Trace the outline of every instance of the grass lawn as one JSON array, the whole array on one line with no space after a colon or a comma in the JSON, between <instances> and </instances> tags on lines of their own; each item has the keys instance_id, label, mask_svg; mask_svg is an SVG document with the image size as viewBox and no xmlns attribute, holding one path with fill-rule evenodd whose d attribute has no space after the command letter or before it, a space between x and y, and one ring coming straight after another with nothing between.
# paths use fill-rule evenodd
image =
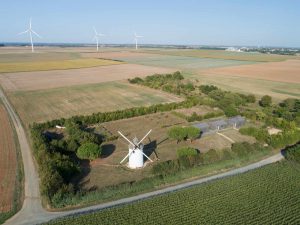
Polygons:
<instances>
[{"instance_id":1,"label":"grass lawn","mask_svg":"<svg viewBox=\"0 0 300 225\"><path fill-rule=\"evenodd\" d=\"M287 162L280 162L243 174L197 186L149 199L88 214L63 218L47 224L99 224L99 220L103 224L207 224L300 224L300 214L298 213L300 209L300 186L299 165L295 165Z\"/></svg>"}]
</instances>

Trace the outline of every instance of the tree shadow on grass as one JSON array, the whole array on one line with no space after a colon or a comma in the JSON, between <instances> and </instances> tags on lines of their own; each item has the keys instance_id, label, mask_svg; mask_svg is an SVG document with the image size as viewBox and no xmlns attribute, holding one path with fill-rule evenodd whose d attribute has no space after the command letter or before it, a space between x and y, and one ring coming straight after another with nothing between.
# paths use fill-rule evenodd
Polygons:
<instances>
[{"instance_id":1,"label":"tree shadow on grass","mask_svg":"<svg viewBox=\"0 0 300 225\"><path fill-rule=\"evenodd\" d=\"M101 158L106 158L110 156L115 151L116 147L114 144L105 144L101 147L102 149Z\"/></svg>"}]
</instances>

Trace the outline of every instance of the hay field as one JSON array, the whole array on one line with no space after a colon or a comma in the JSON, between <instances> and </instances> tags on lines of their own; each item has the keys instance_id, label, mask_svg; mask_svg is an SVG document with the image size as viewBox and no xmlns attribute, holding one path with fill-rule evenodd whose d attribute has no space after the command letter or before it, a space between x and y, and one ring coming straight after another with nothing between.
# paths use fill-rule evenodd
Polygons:
<instances>
[{"instance_id":1,"label":"hay field","mask_svg":"<svg viewBox=\"0 0 300 225\"><path fill-rule=\"evenodd\" d=\"M300 84L300 60L289 60L281 62L263 63L252 65L245 65L222 68L210 69L201 72L212 76L216 75L227 75L234 76L247 77L255 79L261 79L274 81L281 82L296 83Z\"/></svg>"},{"instance_id":2,"label":"hay field","mask_svg":"<svg viewBox=\"0 0 300 225\"><path fill-rule=\"evenodd\" d=\"M0 213L7 212L12 209L15 187L16 182L17 162L16 148L15 144L13 131L9 119L9 117L4 107L0 101L0 161Z\"/></svg>"},{"instance_id":3,"label":"hay field","mask_svg":"<svg viewBox=\"0 0 300 225\"><path fill-rule=\"evenodd\" d=\"M244 61L265 62L272 62L283 61L289 59L299 58L299 56L287 56L271 54L254 53L242 52L233 52L222 50L186 50L182 49L178 50L156 49L154 50L143 50L143 52L148 53L160 54L164 55L183 56L188 57L205 58L218 59L235 60Z\"/></svg>"},{"instance_id":4,"label":"hay field","mask_svg":"<svg viewBox=\"0 0 300 225\"><path fill-rule=\"evenodd\" d=\"M85 58L87 59L78 59L49 61L27 62L14 62L0 63L0 73L24 72L29 71L27 72L34 71L38 71L59 70L74 69L92 67L100 66L115 65L120 64L123 62L111 61L113 60L98 59L90 58L92 59Z\"/></svg>"},{"instance_id":5,"label":"hay field","mask_svg":"<svg viewBox=\"0 0 300 225\"><path fill-rule=\"evenodd\" d=\"M85 115L100 112L111 111L138 106L146 106L159 103L174 102L181 101L182 99L176 96L163 92L138 86L132 85L126 82L108 82L104 83L74 86L50 89L46 90L26 91L8 92L8 96L22 120L27 125L34 122L42 122L64 117L64 118L76 115Z\"/></svg>"},{"instance_id":6,"label":"hay field","mask_svg":"<svg viewBox=\"0 0 300 225\"><path fill-rule=\"evenodd\" d=\"M291 83L272 81L267 80L236 76L222 75L210 75L204 74L201 72L196 73L187 75L191 79L195 79L200 84L208 84L215 85L225 90L238 92L241 93L249 93L254 94L259 97L265 95L269 95L273 97L275 101L279 101L288 98L300 98L300 84L296 83Z\"/></svg>"},{"instance_id":7,"label":"hay field","mask_svg":"<svg viewBox=\"0 0 300 225\"><path fill-rule=\"evenodd\" d=\"M6 91L19 91L32 90L47 89L67 86L87 84L107 82L111 81L122 80L135 77L137 76L142 77L153 74L158 73L170 73L175 71L174 69L170 69L157 67L152 67L140 65L126 64L117 65L98 67L66 70L48 71L28 72L16 73L0 74L0 82L3 87Z\"/></svg>"},{"instance_id":8,"label":"hay field","mask_svg":"<svg viewBox=\"0 0 300 225\"><path fill-rule=\"evenodd\" d=\"M10 63L31 62L42 62L64 60L68 60L81 58L80 54L78 51L77 53L73 52L54 52L34 53L35 54L29 53L24 53L20 52L14 53L5 52L0 50L0 63Z\"/></svg>"}]
</instances>

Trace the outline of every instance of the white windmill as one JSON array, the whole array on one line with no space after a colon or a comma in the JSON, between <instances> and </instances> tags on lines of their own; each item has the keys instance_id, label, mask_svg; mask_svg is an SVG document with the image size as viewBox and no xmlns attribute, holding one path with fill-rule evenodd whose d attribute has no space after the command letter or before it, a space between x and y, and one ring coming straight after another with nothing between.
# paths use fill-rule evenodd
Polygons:
<instances>
[{"instance_id":1,"label":"white windmill","mask_svg":"<svg viewBox=\"0 0 300 225\"><path fill-rule=\"evenodd\" d=\"M129 150L128 154L124 157L120 163L120 164L124 162L127 158L129 158L128 165L129 168L133 169L140 168L144 166L144 156L149 160L152 162L153 162L143 151L144 146L142 143L143 140L150 134L152 130L150 130L140 141L135 137L132 141L132 142L127 138L119 131L118 132L128 143L129 141Z\"/></svg>"},{"instance_id":2,"label":"white windmill","mask_svg":"<svg viewBox=\"0 0 300 225\"><path fill-rule=\"evenodd\" d=\"M144 36L140 36L136 34L136 31L134 34L135 46L136 51L138 48L138 38L142 38Z\"/></svg>"},{"instance_id":3,"label":"white windmill","mask_svg":"<svg viewBox=\"0 0 300 225\"><path fill-rule=\"evenodd\" d=\"M31 18L30 17L29 28L29 29L25 31L18 34L19 35L27 33L29 33L31 45L32 52L34 52L33 36L32 34L36 35L37 37L41 38L41 36L35 32L32 28Z\"/></svg>"},{"instance_id":4,"label":"white windmill","mask_svg":"<svg viewBox=\"0 0 300 225\"><path fill-rule=\"evenodd\" d=\"M95 35L94 38L95 41L96 39L97 51L99 51L99 41L100 37L104 36L104 34L98 33L95 27L93 27Z\"/></svg>"}]
</instances>

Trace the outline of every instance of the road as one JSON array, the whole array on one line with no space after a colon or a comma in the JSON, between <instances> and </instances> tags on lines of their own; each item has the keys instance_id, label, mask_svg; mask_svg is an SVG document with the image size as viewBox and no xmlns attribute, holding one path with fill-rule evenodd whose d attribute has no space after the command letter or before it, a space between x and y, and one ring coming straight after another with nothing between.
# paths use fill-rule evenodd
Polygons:
<instances>
[{"instance_id":1,"label":"road","mask_svg":"<svg viewBox=\"0 0 300 225\"><path fill-rule=\"evenodd\" d=\"M62 212L49 212L42 208L39 189L39 179L35 168L31 151L24 129L18 116L14 111L1 89L0 90L0 96L12 120L16 130L20 145L24 168L25 180L25 198L24 203L20 211L6 222L7 225L26 225L39 224L57 218L71 215L87 213L119 205L131 203L140 200L183 189L215 180L235 175L259 168L281 160L284 158L281 153L275 155L261 161L236 169L209 177L203 178L188 182L169 187L163 189L118 200L93 206Z\"/></svg>"}]
</instances>

